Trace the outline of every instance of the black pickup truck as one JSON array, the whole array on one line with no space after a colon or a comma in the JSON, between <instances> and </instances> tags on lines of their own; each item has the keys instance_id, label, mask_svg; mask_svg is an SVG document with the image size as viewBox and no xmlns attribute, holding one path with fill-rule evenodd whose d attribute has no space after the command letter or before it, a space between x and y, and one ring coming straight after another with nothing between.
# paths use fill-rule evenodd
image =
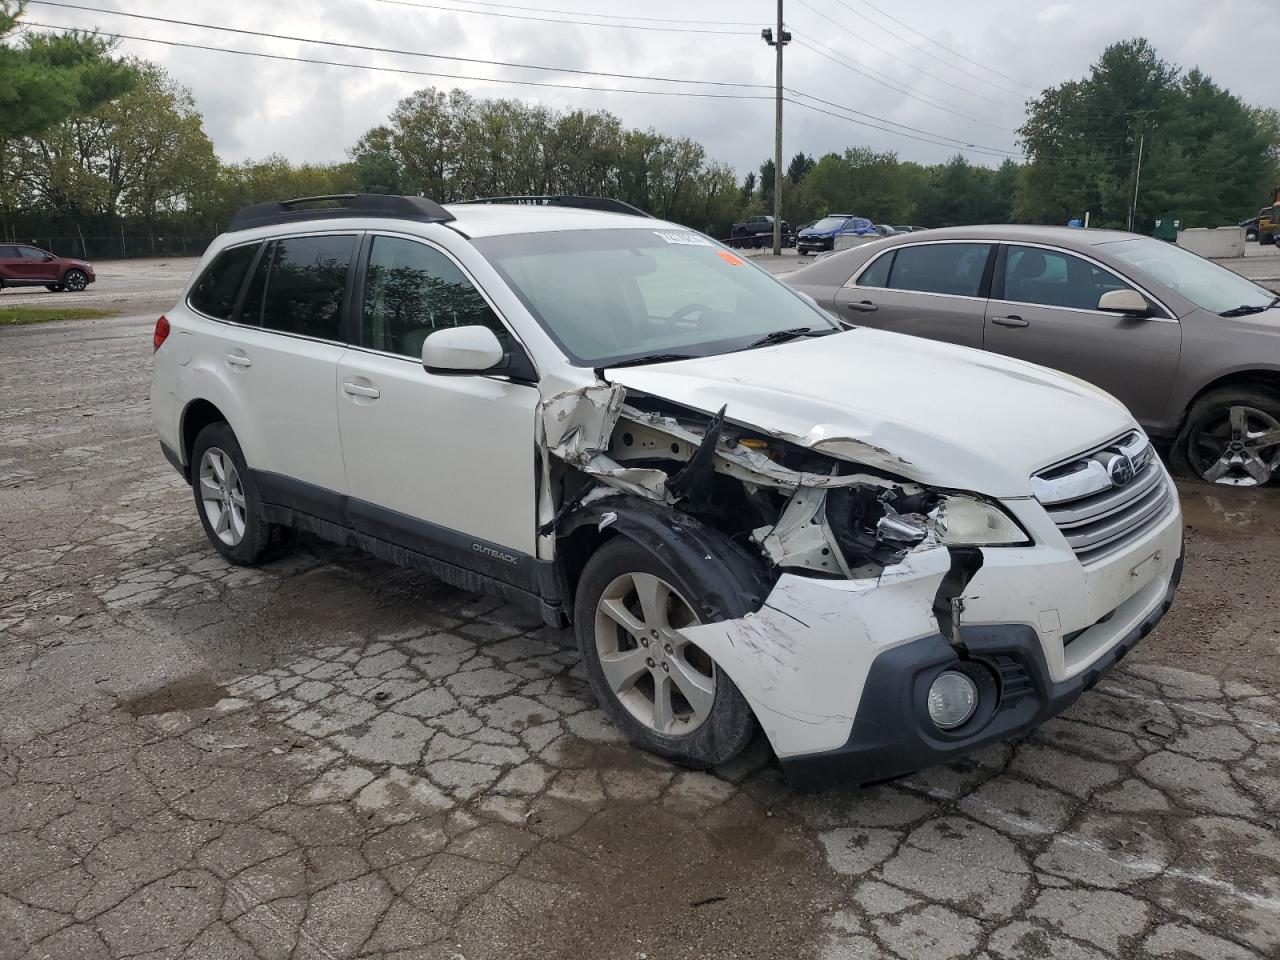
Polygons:
<instances>
[{"instance_id":1,"label":"black pickup truck","mask_svg":"<svg viewBox=\"0 0 1280 960\"><path fill-rule=\"evenodd\" d=\"M763 248L772 244L774 217L766 215L749 217L745 222L733 224L728 245L736 247ZM783 247L794 246L795 237L786 221L782 221L781 228Z\"/></svg>"}]
</instances>

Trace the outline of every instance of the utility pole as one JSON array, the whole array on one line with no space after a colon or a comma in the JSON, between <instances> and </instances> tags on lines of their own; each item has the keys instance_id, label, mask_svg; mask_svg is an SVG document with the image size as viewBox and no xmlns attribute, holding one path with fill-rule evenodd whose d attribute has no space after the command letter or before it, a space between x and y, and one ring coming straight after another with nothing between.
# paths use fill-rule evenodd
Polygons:
<instances>
[{"instance_id":1,"label":"utility pole","mask_svg":"<svg viewBox=\"0 0 1280 960\"><path fill-rule=\"evenodd\" d=\"M760 34L768 45L775 47L776 53L775 120L775 156L773 231L773 252L775 256L780 255L782 248L781 226L782 220L782 134L783 112L783 48L791 39L791 34L783 29L783 0L777 0L776 34L774 28L764 28Z\"/></svg>"},{"instance_id":2,"label":"utility pole","mask_svg":"<svg viewBox=\"0 0 1280 960\"><path fill-rule=\"evenodd\" d=\"M1129 220L1129 230L1132 232L1134 228L1136 216L1136 206L1138 197L1145 141L1145 128L1140 136L1140 140L1135 177L1134 191Z\"/></svg>"}]
</instances>

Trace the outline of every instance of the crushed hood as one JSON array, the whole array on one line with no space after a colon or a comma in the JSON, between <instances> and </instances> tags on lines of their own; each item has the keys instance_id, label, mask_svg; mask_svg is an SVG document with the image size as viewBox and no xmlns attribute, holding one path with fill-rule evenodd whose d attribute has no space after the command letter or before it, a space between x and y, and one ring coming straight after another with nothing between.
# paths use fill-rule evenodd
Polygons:
<instances>
[{"instance_id":1,"label":"crushed hood","mask_svg":"<svg viewBox=\"0 0 1280 960\"><path fill-rule=\"evenodd\" d=\"M712 414L727 404L726 418L837 457L877 467L920 482L1006 498L1031 496L1031 473L1117 436L1136 425L1127 410L1109 395L1077 379L1035 365L976 350L859 327L843 333L717 356L604 371L607 381Z\"/></svg>"}]
</instances>

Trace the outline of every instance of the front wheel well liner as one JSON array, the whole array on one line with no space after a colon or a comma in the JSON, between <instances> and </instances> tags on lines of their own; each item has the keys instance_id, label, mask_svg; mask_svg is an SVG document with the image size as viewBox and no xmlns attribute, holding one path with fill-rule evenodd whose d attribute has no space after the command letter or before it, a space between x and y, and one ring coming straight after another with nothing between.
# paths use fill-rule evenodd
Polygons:
<instances>
[{"instance_id":1,"label":"front wheel well liner","mask_svg":"<svg viewBox=\"0 0 1280 960\"><path fill-rule=\"evenodd\" d=\"M619 536L632 540L665 564L697 569L713 586L695 601L703 623L738 618L761 609L778 576L768 570L763 559L697 518L664 504L621 495L594 501L569 513L560 524L556 551L557 565L568 594L565 608L572 611L580 577L591 555L608 541Z\"/></svg>"}]
</instances>

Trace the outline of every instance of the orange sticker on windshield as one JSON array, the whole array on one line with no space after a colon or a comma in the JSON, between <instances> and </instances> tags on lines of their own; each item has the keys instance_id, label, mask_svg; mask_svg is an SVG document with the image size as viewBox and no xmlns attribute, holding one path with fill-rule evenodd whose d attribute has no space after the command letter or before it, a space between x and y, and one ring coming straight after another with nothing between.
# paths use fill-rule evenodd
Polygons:
<instances>
[{"instance_id":1,"label":"orange sticker on windshield","mask_svg":"<svg viewBox=\"0 0 1280 960\"><path fill-rule=\"evenodd\" d=\"M717 255L723 260L731 265L738 266L743 265L743 259L728 251L722 250L718 250Z\"/></svg>"}]
</instances>

